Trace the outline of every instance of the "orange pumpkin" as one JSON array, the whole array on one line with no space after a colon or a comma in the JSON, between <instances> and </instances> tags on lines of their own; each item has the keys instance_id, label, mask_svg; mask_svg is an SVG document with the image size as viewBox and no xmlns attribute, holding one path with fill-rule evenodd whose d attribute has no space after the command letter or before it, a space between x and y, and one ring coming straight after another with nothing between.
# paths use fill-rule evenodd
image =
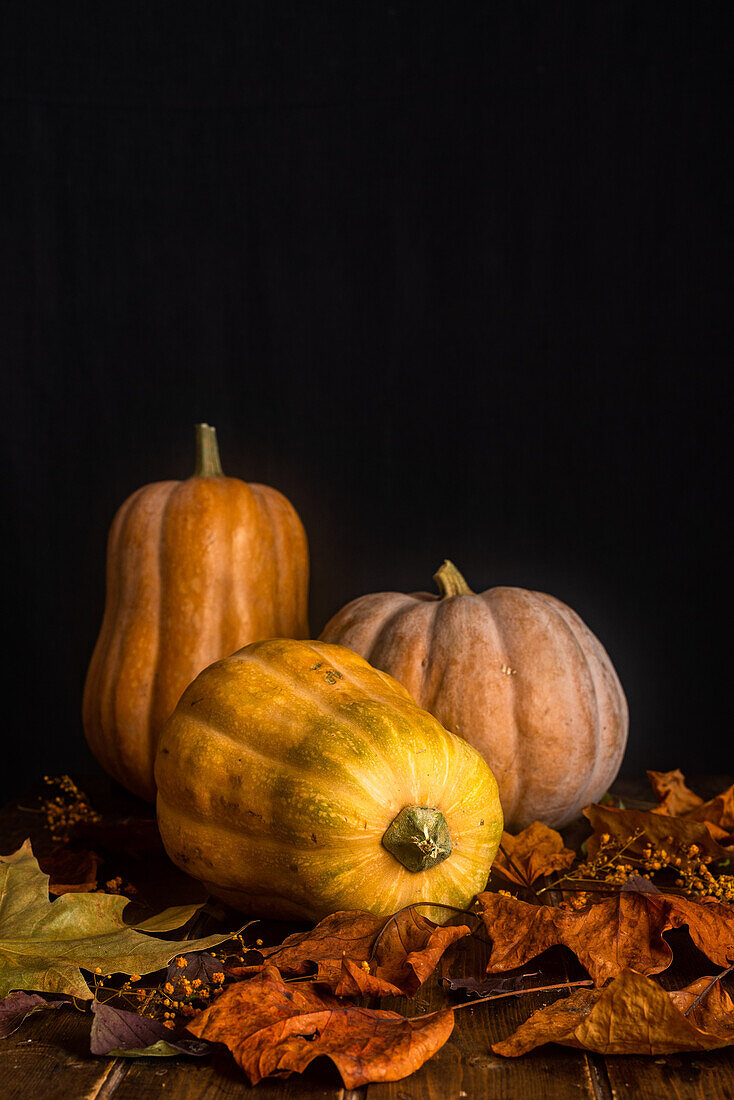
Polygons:
<instances>
[{"instance_id":1,"label":"orange pumpkin","mask_svg":"<svg viewBox=\"0 0 734 1100\"><path fill-rule=\"evenodd\" d=\"M155 796L153 768L158 733L187 686L205 666L250 642L274 636L307 638L308 551L304 529L292 505L275 489L223 476L214 428L204 424L196 427L197 461L194 476L184 481L163 481L144 486L125 501L114 518L108 541L106 604L102 626L87 675L83 701L83 725L89 745L102 766L129 790L152 801Z\"/></svg>"},{"instance_id":2,"label":"orange pumpkin","mask_svg":"<svg viewBox=\"0 0 734 1100\"><path fill-rule=\"evenodd\" d=\"M464 737L484 755L497 780L507 828L517 831L536 819L558 827L573 819L584 805L601 797L617 774L625 748L628 729L627 703L620 683L606 650L573 610L551 595L509 587L497 587L475 595L454 565L446 561L435 577L441 595L385 593L364 596L351 602L330 620L320 638L351 648L404 685L422 708L429 710L445 728Z\"/></svg>"}]
</instances>

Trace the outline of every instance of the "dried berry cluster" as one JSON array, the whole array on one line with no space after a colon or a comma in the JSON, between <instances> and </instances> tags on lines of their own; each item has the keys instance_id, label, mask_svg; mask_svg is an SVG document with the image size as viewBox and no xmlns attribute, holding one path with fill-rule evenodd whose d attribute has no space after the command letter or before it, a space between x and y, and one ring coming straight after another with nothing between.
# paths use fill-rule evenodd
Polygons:
<instances>
[{"instance_id":1,"label":"dried berry cluster","mask_svg":"<svg viewBox=\"0 0 734 1100\"><path fill-rule=\"evenodd\" d=\"M726 902L734 902L734 876L720 873L715 875L710 867L714 860L710 854L702 853L697 844L685 842L669 834L660 842L648 838L642 829L637 828L629 837L614 837L607 833L600 834L598 848L594 856L580 863L557 883L564 887L574 881L582 882L589 881L602 882L612 886L623 886L633 875L652 880L661 872L675 877L671 884L688 894L698 897L709 897ZM586 900L586 894L579 894L569 902L573 908L579 908Z\"/></svg>"},{"instance_id":2,"label":"dried berry cluster","mask_svg":"<svg viewBox=\"0 0 734 1100\"><path fill-rule=\"evenodd\" d=\"M202 967L203 954L195 960L194 970L202 976L188 977L189 962L184 955L177 956L170 965L165 980L151 986L142 984L141 975L133 974L120 986L112 984L113 974L103 975L100 967L94 973L94 998L103 1003L113 1002L119 1006L121 999L125 1007L148 1019L157 1020L170 1029L193 1017L222 992L229 975L229 966L244 966L244 953L250 949L239 935L242 954L207 952L206 958L212 960L212 965Z\"/></svg>"},{"instance_id":3,"label":"dried berry cluster","mask_svg":"<svg viewBox=\"0 0 734 1100\"><path fill-rule=\"evenodd\" d=\"M50 791L49 795L42 799L42 811L52 839L58 843L66 843L74 826L84 822L100 822L100 815L94 811L87 797L67 774L60 777L44 776L44 782Z\"/></svg>"}]
</instances>

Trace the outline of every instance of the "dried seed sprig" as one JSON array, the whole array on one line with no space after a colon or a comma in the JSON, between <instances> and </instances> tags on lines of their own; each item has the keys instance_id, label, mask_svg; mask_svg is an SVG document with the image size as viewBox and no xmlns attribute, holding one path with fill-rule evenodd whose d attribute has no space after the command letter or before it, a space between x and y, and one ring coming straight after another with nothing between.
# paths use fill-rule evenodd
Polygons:
<instances>
[{"instance_id":1,"label":"dried seed sprig","mask_svg":"<svg viewBox=\"0 0 734 1100\"><path fill-rule=\"evenodd\" d=\"M575 868L549 885L538 890L538 895L551 888L569 889L569 883L598 882L613 887L623 886L633 875L651 880L661 871L675 874L674 886L687 895L698 897L708 897L726 903L734 903L734 875L714 874L711 869L712 857L701 852L695 843L689 844L669 835L659 842L648 839L643 829L638 829L626 839L612 837L608 834L602 834L599 839L599 847L594 857L578 864ZM574 908L582 908L580 895L569 903ZM630 849L636 845L640 854L631 854Z\"/></svg>"},{"instance_id":2,"label":"dried seed sprig","mask_svg":"<svg viewBox=\"0 0 734 1100\"><path fill-rule=\"evenodd\" d=\"M78 788L69 775L57 777L44 776L44 783L49 789L49 795L41 800L41 811L44 815L52 840L63 843L67 841L74 826L83 822L97 822L101 820L100 816L92 807L87 795Z\"/></svg>"}]
</instances>

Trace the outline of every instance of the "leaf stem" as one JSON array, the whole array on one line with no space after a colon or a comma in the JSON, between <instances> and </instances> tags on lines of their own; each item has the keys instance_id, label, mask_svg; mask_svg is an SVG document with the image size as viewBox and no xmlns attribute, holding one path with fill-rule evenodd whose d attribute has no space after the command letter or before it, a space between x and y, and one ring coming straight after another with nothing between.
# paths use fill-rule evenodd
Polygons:
<instances>
[{"instance_id":1,"label":"leaf stem","mask_svg":"<svg viewBox=\"0 0 734 1100\"><path fill-rule=\"evenodd\" d=\"M683 1015L687 1016L706 998L710 991L715 985L734 971L734 964L731 964L728 968L712 978L704 988L691 1003L688 1008L684 1011Z\"/></svg>"},{"instance_id":2,"label":"leaf stem","mask_svg":"<svg viewBox=\"0 0 734 1100\"><path fill-rule=\"evenodd\" d=\"M538 993L560 989L565 989L574 987L593 986L594 982L590 979L586 979L570 982L565 982L494 994L461 1003L452 1007L452 1011L457 1011L464 1008L471 1007L486 1002L511 997L523 996L527 994ZM409 1018L411 1021L423 1019L435 1014L432 1012Z\"/></svg>"}]
</instances>

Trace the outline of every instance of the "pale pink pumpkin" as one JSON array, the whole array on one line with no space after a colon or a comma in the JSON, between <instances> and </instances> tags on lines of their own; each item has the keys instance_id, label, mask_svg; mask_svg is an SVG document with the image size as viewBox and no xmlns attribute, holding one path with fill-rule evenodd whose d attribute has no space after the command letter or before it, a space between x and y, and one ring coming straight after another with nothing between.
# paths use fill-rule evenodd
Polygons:
<instances>
[{"instance_id":1,"label":"pale pink pumpkin","mask_svg":"<svg viewBox=\"0 0 734 1100\"><path fill-rule=\"evenodd\" d=\"M626 699L612 662L600 642L571 608L550 595L513 587L496 587L478 595L472 592L455 566L446 561L435 577L441 595L388 593L371 594L352 601L329 621L320 638L351 648L404 685L422 708L431 712L445 728L462 736L484 755L497 780L507 828L517 831L536 819L560 827L574 818L584 806L602 796L618 773L627 740L628 714Z\"/></svg>"}]
</instances>

